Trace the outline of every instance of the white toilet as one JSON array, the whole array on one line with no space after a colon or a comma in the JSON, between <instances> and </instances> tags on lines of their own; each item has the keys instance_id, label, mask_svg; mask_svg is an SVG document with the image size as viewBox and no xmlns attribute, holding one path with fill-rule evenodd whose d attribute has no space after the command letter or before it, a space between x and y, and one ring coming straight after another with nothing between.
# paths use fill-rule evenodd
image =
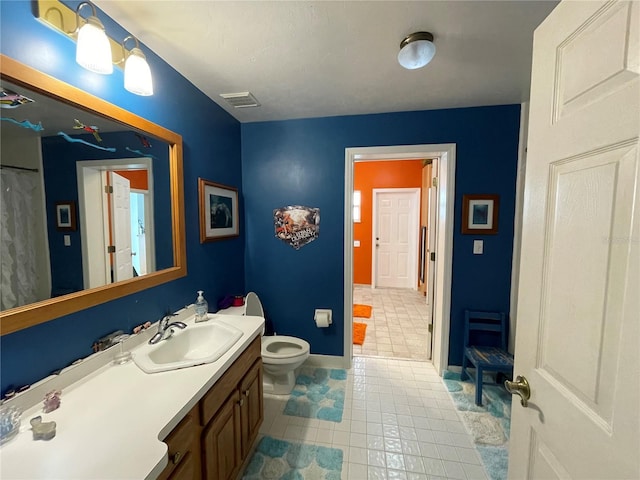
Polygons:
<instances>
[{"instance_id":1,"label":"white toilet","mask_svg":"<svg viewBox=\"0 0 640 480\"><path fill-rule=\"evenodd\" d=\"M263 336L261 350L264 371L263 380L263 389L266 394L289 395L295 386L295 369L301 366L310 355L310 344L302 339L294 337L276 335L278 336ZM231 307L217 313L226 314L243 314L264 317L264 310L258 297L253 291L246 295L244 307Z\"/></svg>"}]
</instances>

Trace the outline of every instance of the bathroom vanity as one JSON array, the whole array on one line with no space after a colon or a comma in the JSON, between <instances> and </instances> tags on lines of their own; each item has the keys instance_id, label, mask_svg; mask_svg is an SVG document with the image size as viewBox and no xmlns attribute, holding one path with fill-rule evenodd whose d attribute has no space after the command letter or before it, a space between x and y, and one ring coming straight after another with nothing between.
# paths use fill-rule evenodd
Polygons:
<instances>
[{"instance_id":1,"label":"bathroom vanity","mask_svg":"<svg viewBox=\"0 0 640 480\"><path fill-rule=\"evenodd\" d=\"M258 336L171 433L166 437L165 442L168 446L168 464L160 475L159 479L185 480L203 478L221 480L234 479L246 459L257 436L263 417L262 364L260 357L260 339Z\"/></svg>"},{"instance_id":2,"label":"bathroom vanity","mask_svg":"<svg viewBox=\"0 0 640 480\"><path fill-rule=\"evenodd\" d=\"M225 316L223 321L242 331L242 336L233 347L213 363L152 374L145 373L132 362L122 365L107 364L62 389L61 408L48 414L41 413L41 403L25 411L19 435L0 448L0 477L15 479L61 478L70 479L109 478L185 479L208 478L220 480L235 478L250 452L263 418L261 343L260 336L264 323L264 318L248 316ZM57 422L57 435L50 441L33 441L28 419L42 414L43 420Z\"/></svg>"}]
</instances>

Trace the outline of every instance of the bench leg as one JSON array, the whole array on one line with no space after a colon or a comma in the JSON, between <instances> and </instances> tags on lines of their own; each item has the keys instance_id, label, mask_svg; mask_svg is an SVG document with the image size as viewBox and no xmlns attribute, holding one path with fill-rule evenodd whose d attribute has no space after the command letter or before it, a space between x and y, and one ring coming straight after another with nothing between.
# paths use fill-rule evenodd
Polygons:
<instances>
[{"instance_id":1,"label":"bench leg","mask_svg":"<svg viewBox=\"0 0 640 480\"><path fill-rule=\"evenodd\" d=\"M483 371L481 367L477 367L476 374L476 391L475 402L477 406L482 406L482 393L483 375Z\"/></svg>"},{"instance_id":2,"label":"bench leg","mask_svg":"<svg viewBox=\"0 0 640 480\"><path fill-rule=\"evenodd\" d=\"M468 360L465 354L463 357L463 359L461 373L461 378L460 376L461 381L464 381L467 376L466 369L468 366Z\"/></svg>"}]
</instances>

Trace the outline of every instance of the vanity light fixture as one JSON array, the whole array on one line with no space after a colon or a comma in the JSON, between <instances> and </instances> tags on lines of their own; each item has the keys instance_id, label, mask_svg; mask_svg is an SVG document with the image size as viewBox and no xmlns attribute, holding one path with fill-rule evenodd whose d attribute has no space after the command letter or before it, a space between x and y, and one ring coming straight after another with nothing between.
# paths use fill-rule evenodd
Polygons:
<instances>
[{"instance_id":1,"label":"vanity light fixture","mask_svg":"<svg viewBox=\"0 0 640 480\"><path fill-rule=\"evenodd\" d=\"M99 74L112 74L114 64L124 69L124 83L125 89L135 94L143 96L153 95L153 85L151 71L145 56L140 47L139 41L132 35L126 36L122 42L117 42L106 34L104 26L97 16L96 8L92 3L85 1L78 4L75 11L58 0L36 0L37 10L36 17L53 28L63 33L77 42L76 51L76 62L84 68ZM80 10L87 5L92 8L92 14L81 22ZM131 39L135 40L135 46L130 50L126 50L125 43ZM75 21L75 29L70 31L71 26Z\"/></svg>"},{"instance_id":2,"label":"vanity light fixture","mask_svg":"<svg viewBox=\"0 0 640 480\"><path fill-rule=\"evenodd\" d=\"M139 47L139 43L136 37L130 35L123 40L122 45L123 53L125 61L124 68L124 85L125 89L135 94L143 96L148 96L153 95L153 83L150 68L142 51ZM125 44L130 39L135 40L135 47L130 50L127 55Z\"/></svg>"},{"instance_id":3,"label":"vanity light fixture","mask_svg":"<svg viewBox=\"0 0 640 480\"><path fill-rule=\"evenodd\" d=\"M429 32L415 32L404 38L400 44L400 51L397 58L401 66L407 69L418 69L427 65L434 57L436 50L435 44L433 42L434 36Z\"/></svg>"},{"instance_id":4,"label":"vanity light fixture","mask_svg":"<svg viewBox=\"0 0 640 480\"><path fill-rule=\"evenodd\" d=\"M106 34L104 26L97 17L96 9L90 2L81 2L76 9L77 40L76 53L76 62L83 67L93 72L100 74L111 74L113 71L112 54L109 40ZM80 11L82 7L88 5L92 10L92 15L86 19L86 23L80 27Z\"/></svg>"}]
</instances>

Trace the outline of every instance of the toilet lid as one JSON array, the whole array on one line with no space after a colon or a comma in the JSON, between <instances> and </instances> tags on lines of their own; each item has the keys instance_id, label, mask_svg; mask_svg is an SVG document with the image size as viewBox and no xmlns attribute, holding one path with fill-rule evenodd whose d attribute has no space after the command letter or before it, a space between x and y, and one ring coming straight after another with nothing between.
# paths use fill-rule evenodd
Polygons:
<instances>
[{"instance_id":1,"label":"toilet lid","mask_svg":"<svg viewBox=\"0 0 640 480\"><path fill-rule=\"evenodd\" d=\"M264 313L262 305L256 293L250 291L246 296L245 303L246 307L245 314L251 316L255 316L264 317Z\"/></svg>"}]
</instances>

